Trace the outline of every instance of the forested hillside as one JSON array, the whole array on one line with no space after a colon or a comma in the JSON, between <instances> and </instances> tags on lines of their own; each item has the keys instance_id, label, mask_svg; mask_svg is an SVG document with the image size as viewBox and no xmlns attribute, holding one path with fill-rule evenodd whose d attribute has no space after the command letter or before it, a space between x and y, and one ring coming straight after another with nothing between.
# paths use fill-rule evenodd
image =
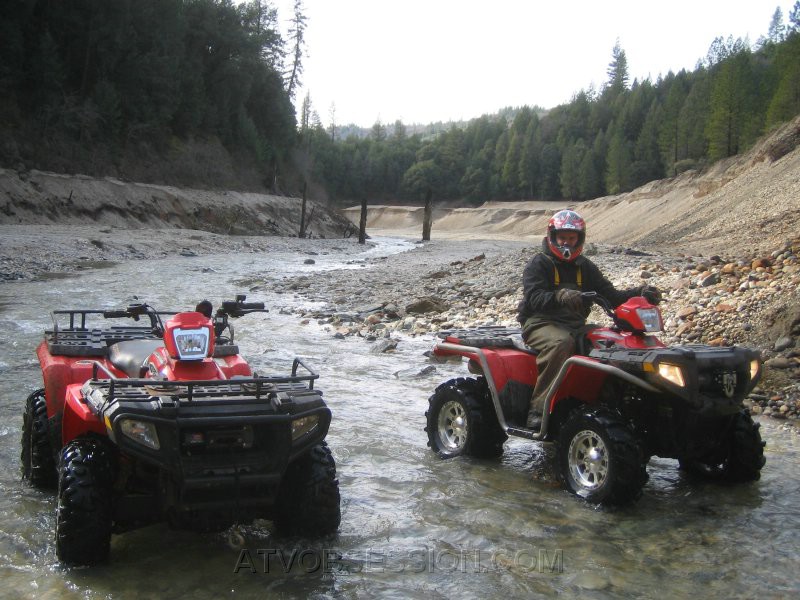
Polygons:
<instances>
[{"instance_id":1,"label":"forested hillside","mask_svg":"<svg viewBox=\"0 0 800 600\"><path fill-rule=\"evenodd\" d=\"M577 91L571 102L546 110L537 106L508 107L461 124L375 124L367 136L354 135L356 126L339 124L324 129L307 96L302 102L299 126L292 103L302 69L305 18L301 1L296 0L293 15L280 15L281 22L292 22L287 34L281 35L277 11L269 0L69 0L4 0L0 6L0 166L103 176L170 185L298 194L308 182L310 198L347 203L365 198L371 201L419 201L430 191L436 201L477 203L489 200L550 199L582 200L631 190L645 183L746 151L757 138L800 112L800 0L786 18L777 8L766 35L756 41L717 37L693 71L671 72L656 80L630 81L625 50L618 44L612 49L607 81L601 88Z\"/></svg>"},{"instance_id":2,"label":"forested hillside","mask_svg":"<svg viewBox=\"0 0 800 600\"><path fill-rule=\"evenodd\" d=\"M271 185L279 167L296 144L296 122L291 97L302 67L294 46L301 46L305 19L298 10L286 40L279 33L276 10L266 0L254 0L237 6L230 0L4 0L0 6L0 159L4 166L16 167L20 162L29 167L66 172L124 176L144 181L240 187L244 182L232 175L253 169L258 173L254 183Z\"/></svg>"},{"instance_id":3,"label":"forested hillside","mask_svg":"<svg viewBox=\"0 0 800 600\"><path fill-rule=\"evenodd\" d=\"M626 52L618 45L613 49L606 84L599 90L580 90L569 103L554 108L541 117L539 109L526 106L454 125L434 138L411 134L401 121L389 126L377 122L366 139L337 136L336 129L324 129L303 118L303 132L314 161L314 175L336 199L370 198L420 200L430 188L436 200L465 199L469 201L535 199L585 199L628 191L646 183L746 151L759 137L800 112L800 2L796 2L785 25L782 12L777 8L766 35L751 46L749 40L716 38L693 71L671 72L655 80L629 81Z\"/></svg>"}]
</instances>

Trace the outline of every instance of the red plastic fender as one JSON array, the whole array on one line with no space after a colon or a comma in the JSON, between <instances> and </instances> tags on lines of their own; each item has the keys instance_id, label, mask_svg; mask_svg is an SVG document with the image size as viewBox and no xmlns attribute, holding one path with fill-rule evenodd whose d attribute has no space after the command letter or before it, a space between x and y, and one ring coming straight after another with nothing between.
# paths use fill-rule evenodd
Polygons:
<instances>
[{"instance_id":1,"label":"red plastic fender","mask_svg":"<svg viewBox=\"0 0 800 600\"><path fill-rule=\"evenodd\" d=\"M227 379L230 379L235 376L252 377L253 375L248 363L240 355L224 356L223 358L224 364L217 363Z\"/></svg>"},{"instance_id":2,"label":"red plastic fender","mask_svg":"<svg viewBox=\"0 0 800 600\"><path fill-rule=\"evenodd\" d=\"M498 393L501 393L509 381L514 381L533 386L536 381L538 374L535 356L530 354L511 349L492 349L488 348L483 350L487 362Z\"/></svg>"},{"instance_id":3,"label":"red plastic fender","mask_svg":"<svg viewBox=\"0 0 800 600\"><path fill-rule=\"evenodd\" d=\"M86 357L74 357L55 355L51 355L44 340L37 348L37 354L42 372L47 408L48 417L52 417L62 411L65 403L67 386L74 384L81 384L92 377L94 359ZM113 367L107 360L102 359L98 361L118 377L126 377L125 374Z\"/></svg>"},{"instance_id":4,"label":"red plastic fender","mask_svg":"<svg viewBox=\"0 0 800 600\"><path fill-rule=\"evenodd\" d=\"M550 411L554 409L557 403L565 398L572 397L577 399L586 404L595 403L598 399L601 388L608 375L604 372L586 365L571 364L567 368L565 376L551 400Z\"/></svg>"},{"instance_id":5,"label":"red plastic fender","mask_svg":"<svg viewBox=\"0 0 800 600\"><path fill-rule=\"evenodd\" d=\"M76 438L90 432L102 435L107 435L105 424L95 415L91 411L88 405L84 402L81 390L82 384L72 384L67 387L66 394L66 401L64 409L62 425L62 447Z\"/></svg>"},{"instance_id":6,"label":"red plastic fender","mask_svg":"<svg viewBox=\"0 0 800 600\"><path fill-rule=\"evenodd\" d=\"M480 348L488 366L490 374L499 395L508 383L512 380L533 386L538 376L538 372L535 355L509 348ZM462 356L467 358L475 364L482 365L476 353L467 351L466 346L464 351L443 348L437 345L434 349L434 354L438 356Z\"/></svg>"}]
</instances>

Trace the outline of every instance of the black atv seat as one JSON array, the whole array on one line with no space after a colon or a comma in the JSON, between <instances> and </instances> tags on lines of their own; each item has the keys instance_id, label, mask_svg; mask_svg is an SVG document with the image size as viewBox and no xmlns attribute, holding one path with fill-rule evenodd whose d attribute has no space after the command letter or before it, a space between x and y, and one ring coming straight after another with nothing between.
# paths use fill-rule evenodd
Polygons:
<instances>
[{"instance_id":1,"label":"black atv seat","mask_svg":"<svg viewBox=\"0 0 800 600\"><path fill-rule=\"evenodd\" d=\"M146 360L155 350L155 349L164 345L162 339L140 339L136 340L131 340L121 341L111 345L110 348L109 360L116 368L121 370L131 378L138 378L143 377L146 373L144 364Z\"/></svg>"}]
</instances>

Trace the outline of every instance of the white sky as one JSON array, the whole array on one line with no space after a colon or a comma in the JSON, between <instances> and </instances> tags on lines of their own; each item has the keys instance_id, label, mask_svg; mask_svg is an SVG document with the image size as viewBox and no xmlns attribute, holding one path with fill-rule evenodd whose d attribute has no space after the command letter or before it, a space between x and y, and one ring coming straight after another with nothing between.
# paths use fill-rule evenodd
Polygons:
<instances>
[{"instance_id":1,"label":"white sky","mask_svg":"<svg viewBox=\"0 0 800 600\"><path fill-rule=\"evenodd\" d=\"M716 36L749 37L751 44L767 32L775 7L781 6L786 24L793 0L577 0L303 0L307 22L303 83L294 103L299 106L307 91L324 125L329 125L332 104L337 124L353 123L367 127L379 120L386 125L400 119L407 124L475 118L507 106L538 105L547 108L569 101L576 92L594 85L598 90L604 83L616 38L627 55L630 79L656 78L670 70L693 69ZM292 16L293 0L272 0L282 25Z\"/></svg>"}]
</instances>

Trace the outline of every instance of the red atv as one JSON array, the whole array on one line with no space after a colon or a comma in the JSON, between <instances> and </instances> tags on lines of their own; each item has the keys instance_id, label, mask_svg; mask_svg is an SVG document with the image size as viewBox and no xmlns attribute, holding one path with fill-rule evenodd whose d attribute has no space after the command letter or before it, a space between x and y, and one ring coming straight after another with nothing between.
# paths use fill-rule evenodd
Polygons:
<instances>
[{"instance_id":1,"label":"red atv","mask_svg":"<svg viewBox=\"0 0 800 600\"><path fill-rule=\"evenodd\" d=\"M223 303L212 319L199 312L158 312L146 304L135 304L122 311L65 310L53 311L53 326L37 349L45 386L29 395L24 412L21 459L23 476L39 487L58 487L56 548L59 559L68 564L92 564L108 558L111 535L161 521L184 528L220 528L258 518L272 519L280 531L316 536L335 532L340 522L340 499L334 460L324 440L332 416L314 382L319 376L296 357L290 375L256 376L240 355L229 318L265 311L263 303L244 303L245 295ZM134 319L134 323L118 326L101 319Z\"/></svg>"},{"instance_id":2,"label":"red atv","mask_svg":"<svg viewBox=\"0 0 800 600\"><path fill-rule=\"evenodd\" d=\"M652 333L663 330L661 311L641 297L634 297L615 309L593 293L583 294L594 299L613 320L614 326L593 329L579 345L579 354L568 359L548 391L541 431L525 429L526 416L537 374L536 351L523 344L519 329L496 327L444 331L439 334L444 340L434 347L435 357L466 356L469 370L479 377L454 379L441 384L429 400L426 429L430 448L444 458L465 455L490 458L501 454L507 435L556 443L556 472L569 491L594 503L621 504L637 500L647 479L646 466L652 455L679 459L682 468L732 481L756 481L765 462L759 429L741 403L760 378L761 366L759 351L744 348L695 345L667 347Z\"/></svg>"}]
</instances>

